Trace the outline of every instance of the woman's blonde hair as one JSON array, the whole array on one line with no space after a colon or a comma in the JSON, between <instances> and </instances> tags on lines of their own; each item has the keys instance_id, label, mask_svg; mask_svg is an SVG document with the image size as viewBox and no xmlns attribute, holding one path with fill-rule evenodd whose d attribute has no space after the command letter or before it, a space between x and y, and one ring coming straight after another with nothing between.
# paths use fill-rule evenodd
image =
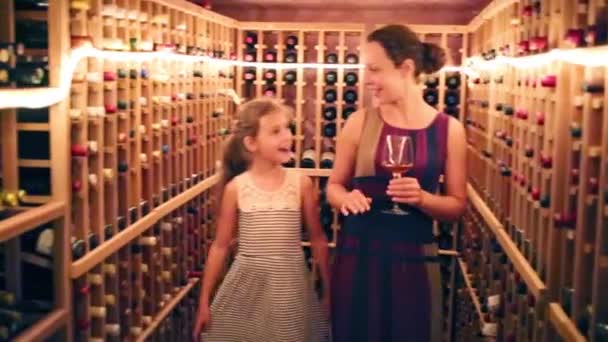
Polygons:
<instances>
[{"instance_id":1,"label":"woman's blonde hair","mask_svg":"<svg viewBox=\"0 0 608 342\"><path fill-rule=\"evenodd\" d=\"M239 107L235 124L231 136L226 142L223 151L221 169L221 177L219 185L219 194L221 195L226 184L230 182L233 178L247 170L250 164L251 160L250 154L247 150L243 142L246 137L256 137L258 133L260 119L264 116L273 113L280 112L285 113L291 120L292 111L289 107L284 105L276 100L269 98L260 98L246 102Z\"/></svg>"}]
</instances>

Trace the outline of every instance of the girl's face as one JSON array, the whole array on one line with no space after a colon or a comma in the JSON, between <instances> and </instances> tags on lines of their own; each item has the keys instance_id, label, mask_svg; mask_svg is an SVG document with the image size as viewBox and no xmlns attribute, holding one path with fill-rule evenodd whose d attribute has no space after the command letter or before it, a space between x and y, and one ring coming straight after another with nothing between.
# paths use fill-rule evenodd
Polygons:
<instances>
[{"instance_id":1,"label":"girl's face","mask_svg":"<svg viewBox=\"0 0 608 342\"><path fill-rule=\"evenodd\" d=\"M250 151L256 156L277 164L284 164L290 160L291 154L292 141L293 137L289 125L288 116L282 112L274 112L260 118L258 133L256 137L252 139L246 138L245 144Z\"/></svg>"},{"instance_id":2,"label":"girl's face","mask_svg":"<svg viewBox=\"0 0 608 342\"><path fill-rule=\"evenodd\" d=\"M368 42L363 46L366 62L366 68L365 72L366 86L371 92L375 100L380 104L392 103L405 97L408 88L411 84L413 65L411 60L404 61L401 65L396 67L393 62L388 56L382 46L376 42Z\"/></svg>"}]
</instances>

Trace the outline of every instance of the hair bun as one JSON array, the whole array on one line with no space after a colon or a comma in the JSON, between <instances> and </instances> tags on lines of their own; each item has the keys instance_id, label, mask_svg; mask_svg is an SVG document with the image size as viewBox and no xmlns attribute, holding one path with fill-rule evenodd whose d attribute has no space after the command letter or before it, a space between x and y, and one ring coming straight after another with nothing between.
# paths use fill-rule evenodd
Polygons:
<instances>
[{"instance_id":1,"label":"hair bun","mask_svg":"<svg viewBox=\"0 0 608 342\"><path fill-rule=\"evenodd\" d=\"M433 73L441 69L445 65L446 61L446 54L444 49L440 47L437 44L424 42L422 44L423 51L422 66L422 71L427 74Z\"/></svg>"}]
</instances>

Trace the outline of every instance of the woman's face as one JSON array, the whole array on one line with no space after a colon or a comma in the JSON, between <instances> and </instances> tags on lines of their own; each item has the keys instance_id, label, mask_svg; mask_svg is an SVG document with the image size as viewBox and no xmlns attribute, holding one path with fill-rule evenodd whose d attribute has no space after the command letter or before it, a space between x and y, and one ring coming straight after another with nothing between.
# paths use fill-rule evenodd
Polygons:
<instances>
[{"instance_id":1,"label":"woman's face","mask_svg":"<svg viewBox=\"0 0 608 342\"><path fill-rule=\"evenodd\" d=\"M365 82L366 86L379 104L391 103L404 98L410 85L409 81L412 77L411 73L412 69L410 60L406 60L402 65L396 67L392 60L388 56L382 46L376 42L367 42L363 47L366 67L365 74Z\"/></svg>"}]
</instances>

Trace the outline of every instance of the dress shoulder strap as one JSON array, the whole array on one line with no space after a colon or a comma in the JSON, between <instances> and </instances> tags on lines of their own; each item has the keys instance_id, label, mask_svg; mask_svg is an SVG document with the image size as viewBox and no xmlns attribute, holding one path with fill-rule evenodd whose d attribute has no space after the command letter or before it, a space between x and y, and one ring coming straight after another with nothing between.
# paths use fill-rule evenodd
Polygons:
<instances>
[{"instance_id":1,"label":"dress shoulder strap","mask_svg":"<svg viewBox=\"0 0 608 342\"><path fill-rule=\"evenodd\" d=\"M366 108L364 115L364 121L362 130L357 149L355 165L355 177L371 176L375 175L375 155L379 139L383 125L378 108L376 107Z\"/></svg>"}]
</instances>

